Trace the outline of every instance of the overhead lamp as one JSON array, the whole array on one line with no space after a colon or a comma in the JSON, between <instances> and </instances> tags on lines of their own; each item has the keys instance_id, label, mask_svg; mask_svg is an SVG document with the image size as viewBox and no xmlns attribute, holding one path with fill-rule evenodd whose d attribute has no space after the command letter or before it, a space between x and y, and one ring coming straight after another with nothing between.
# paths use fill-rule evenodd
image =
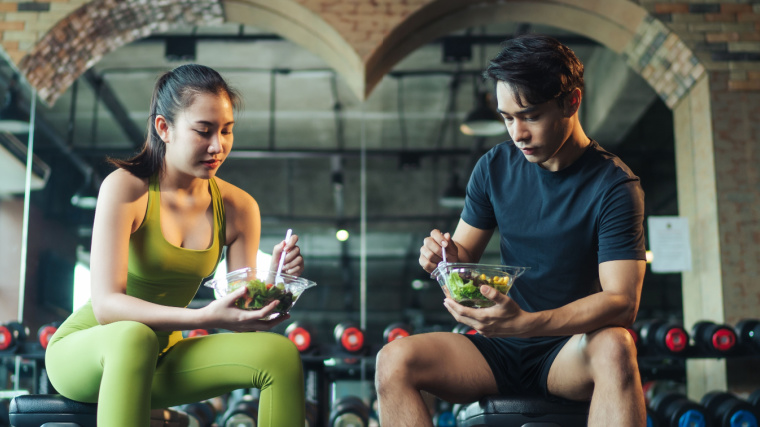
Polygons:
<instances>
[{"instance_id":1,"label":"overhead lamp","mask_svg":"<svg viewBox=\"0 0 760 427\"><path fill-rule=\"evenodd\" d=\"M72 196L70 201L72 205L81 209L92 210L96 208L98 194L92 183L92 177L93 173L91 170L87 175L84 183L76 193Z\"/></svg>"},{"instance_id":2,"label":"overhead lamp","mask_svg":"<svg viewBox=\"0 0 760 427\"><path fill-rule=\"evenodd\" d=\"M501 116L491 105L491 95L485 91L478 91L476 95L476 104L474 109L467 115L465 120L460 126L460 130L463 134L471 136L494 136L501 135L507 131Z\"/></svg>"},{"instance_id":3,"label":"overhead lamp","mask_svg":"<svg viewBox=\"0 0 760 427\"><path fill-rule=\"evenodd\" d=\"M24 134L29 132L29 119L19 110L18 105L19 92L18 87L18 76L14 74L6 91L3 98L2 108L0 110L0 131L7 132L13 134Z\"/></svg>"},{"instance_id":4,"label":"overhead lamp","mask_svg":"<svg viewBox=\"0 0 760 427\"><path fill-rule=\"evenodd\" d=\"M347 230L343 229L339 229L336 233L336 238L338 241L345 242L349 237L349 233Z\"/></svg>"},{"instance_id":5,"label":"overhead lamp","mask_svg":"<svg viewBox=\"0 0 760 427\"><path fill-rule=\"evenodd\" d=\"M444 207L453 208L460 208L464 207L466 194L466 190L459 184L458 173L452 173L448 187L445 190L442 196L439 200L439 204Z\"/></svg>"}]
</instances>

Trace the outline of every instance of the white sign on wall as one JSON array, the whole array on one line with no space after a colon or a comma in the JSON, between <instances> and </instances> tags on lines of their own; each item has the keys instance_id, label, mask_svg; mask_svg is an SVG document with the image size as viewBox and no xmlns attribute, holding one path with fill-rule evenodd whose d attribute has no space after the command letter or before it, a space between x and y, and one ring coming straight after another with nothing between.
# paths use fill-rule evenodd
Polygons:
<instances>
[{"instance_id":1,"label":"white sign on wall","mask_svg":"<svg viewBox=\"0 0 760 427\"><path fill-rule=\"evenodd\" d=\"M692 271L692 259L689 234L688 218L673 216L649 216L647 221L650 249L653 256L651 267L652 272L659 273L666 273Z\"/></svg>"}]
</instances>

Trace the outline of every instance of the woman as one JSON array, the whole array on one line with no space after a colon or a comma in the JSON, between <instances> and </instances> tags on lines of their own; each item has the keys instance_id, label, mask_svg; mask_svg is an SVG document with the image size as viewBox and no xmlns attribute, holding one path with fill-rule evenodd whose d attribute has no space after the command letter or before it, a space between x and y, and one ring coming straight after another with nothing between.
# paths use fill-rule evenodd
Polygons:
<instances>
[{"instance_id":1,"label":"woman","mask_svg":"<svg viewBox=\"0 0 760 427\"><path fill-rule=\"evenodd\" d=\"M147 141L141 153L126 161L112 160L118 168L105 179L100 190L94 224L91 254L92 300L70 316L58 330L47 348L46 365L52 385L63 395L74 400L98 403L98 426L148 426L150 409L207 399L238 388L260 388L259 426L304 426L304 395L302 367L298 352L286 337L271 333L219 334L183 340L180 331L203 327L245 332L271 329L289 316L269 321L260 320L272 312L277 301L260 310L246 311L236 308L233 303L245 293L244 287L200 309L186 309L203 278L213 274L225 245L228 270L256 265L260 234L260 212L254 199L242 190L214 176L233 146L233 109L240 99L215 70L199 65L183 65L163 75L156 84L151 102ZM273 260L279 261L280 252L287 251L282 272L299 275L304 266L295 237L274 247Z\"/></svg>"}]
</instances>

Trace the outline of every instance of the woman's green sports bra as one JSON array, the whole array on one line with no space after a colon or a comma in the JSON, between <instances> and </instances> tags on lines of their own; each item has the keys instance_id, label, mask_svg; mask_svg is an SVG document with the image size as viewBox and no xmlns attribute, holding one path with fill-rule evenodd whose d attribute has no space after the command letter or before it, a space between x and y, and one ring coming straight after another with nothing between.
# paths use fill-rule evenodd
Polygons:
<instances>
[{"instance_id":1,"label":"woman's green sports bra","mask_svg":"<svg viewBox=\"0 0 760 427\"><path fill-rule=\"evenodd\" d=\"M130 236L127 285L127 294L151 302L169 306L186 307L195 295L203 279L213 274L220 260L225 242L225 215L223 201L217 185L213 178L209 180L209 189L211 194L214 223L214 233L213 242L209 248L202 250L192 250L171 245L163 236L160 221L160 191L157 175L149 178L149 192L146 214L140 227ZM91 300L69 316L60 329L82 330L99 325L92 310ZM167 350L182 338L181 332L156 331L162 353Z\"/></svg>"},{"instance_id":2,"label":"woman's green sports bra","mask_svg":"<svg viewBox=\"0 0 760 427\"><path fill-rule=\"evenodd\" d=\"M157 176L152 176L150 181L148 202L145 217L141 225L130 237L127 288L127 294L148 301L164 305L182 307L187 306L197 291L202 279L212 274L219 262L225 242L225 213L221 195L214 179L209 179L209 187L212 198L214 222L214 238L210 247L203 250L195 250L178 247L166 241L162 232L160 220L160 191Z\"/></svg>"}]
</instances>

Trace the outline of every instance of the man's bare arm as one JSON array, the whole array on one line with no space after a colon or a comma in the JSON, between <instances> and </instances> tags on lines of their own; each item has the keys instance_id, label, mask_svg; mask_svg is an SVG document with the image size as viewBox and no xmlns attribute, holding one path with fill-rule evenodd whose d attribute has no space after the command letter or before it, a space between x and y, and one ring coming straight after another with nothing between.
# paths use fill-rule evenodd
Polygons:
<instances>
[{"instance_id":1,"label":"man's bare arm","mask_svg":"<svg viewBox=\"0 0 760 427\"><path fill-rule=\"evenodd\" d=\"M489 308L475 309L462 306L447 299L445 304L456 320L472 327L485 336L513 336L522 337L571 335L590 332L606 326L616 326L629 327L635 318L638 309L645 270L645 262L638 260L607 261L599 265L600 279L602 291L583 298L556 309L530 313L523 310L511 299L486 286L482 286L481 290L485 296L495 301L496 305Z\"/></svg>"}]
</instances>

